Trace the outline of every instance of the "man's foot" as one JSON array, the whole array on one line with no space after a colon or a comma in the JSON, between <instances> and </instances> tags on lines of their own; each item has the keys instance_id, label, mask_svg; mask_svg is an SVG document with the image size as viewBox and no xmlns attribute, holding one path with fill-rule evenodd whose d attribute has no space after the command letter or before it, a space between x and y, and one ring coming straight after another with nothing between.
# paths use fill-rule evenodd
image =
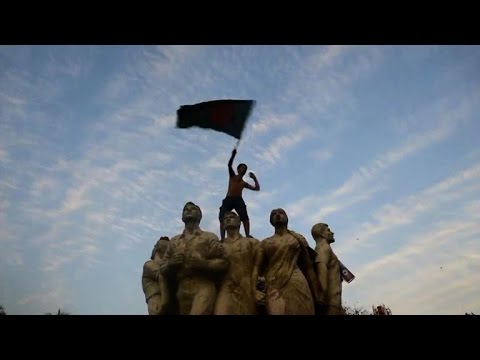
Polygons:
<instances>
[{"instance_id":1,"label":"man's foot","mask_svg":"<svg viewBox=\"0 0 480 360\"><path fill-rule=\"evenodd\" d=\"M254 237L250 235L246 235L247 238L252 238Z\"/></svg>"}]
</instances>

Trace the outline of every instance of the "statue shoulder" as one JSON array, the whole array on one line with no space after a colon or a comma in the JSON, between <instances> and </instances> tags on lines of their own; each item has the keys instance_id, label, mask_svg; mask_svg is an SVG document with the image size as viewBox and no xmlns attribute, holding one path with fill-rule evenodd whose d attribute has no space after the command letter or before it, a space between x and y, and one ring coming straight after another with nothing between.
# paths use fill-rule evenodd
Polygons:
<instances>
[{"instance_id":1,"label":"statue shoulder","mask_svg":"<svg viewBox=\"0 0 480 360\"><path fill-rule=\"evenodd\" d=\"M154 267L153 264L153 260L149 260L145 262L143 267L143 271L149 270L153 268Z\"/></svg>"},{"instance_id":2,"label":"statue shoulder","mask_svg":"<svg viewBox=\"0 0 480 360\"><path fill-rule=\"evenodd\" d=\"M173 242L177 242L180 238L182 236L180 233L179 235L175 235L168 243L168 245L172 244Z\"/></svg>"},{"instance_id":3,"label":"statue shoulder","mask_svg":"<svg viewBox=\"0 0 480 360\"><path fill-rule=\"evenodd\" d=\"M215 233L207 231L203 231L202 236L210 240L217 241L219 242L220 241L218 237Z\"/></svg>"},{"instance_id":4,"label":"statue shoulder","mask_svg":"<svg viewBox=\"0 0 480 360\"><path fill-rule=\"evenodd\" d=\"M269 242L273 240L275 236L274 235L266 238L259 242L262 244L268 243Z\"/></svg>"},{"instance_id":5,"label":"statue shoulder","mask_svg":"<svg viewBox=\"0 0 480 360\"><path fill-rule=\"evenodd\" d=\"M315 259L315 262L320 263L326 263L326 264L330 263L330 262L332 258L332 250L329 244L325 241L322 241L316 244L315 251L317 255Z\"/></svg>"},{"instance_id":6,"label":"statue shoulder","mask_svg":"<svg viewBox=\"0 0 480 360\"><path fill-rule=\"evenodd\" d=\"M161 264L157 262L152 260L148 260L148 261L144 263L142 277L151 277L153 272L154 273L157 272L159 269Z\"/></svg>"},{"instance_id":7,"label":"statue shoulder","mask_svg":"<svg viewBox=\"0 0 480 360\"><path fill-rule=\"evenodd\" d=\"M309 247L308 242L304 236L292 230L289 230L292 236L293 236L298 240L299 240L302 245L306 247Z\"/></svg>"},{"instance_id":8,"label":"statue shoulder","mask_svg":"<svg viewBox=\"0 0 480 360\"><path fill-rule=\"evenodd\" d=\"M253 237L248 237L244 238L248 240L246 241L248 241L252 244L254 245L258 245L260 242L259 240Z\"/></svg>"}]
</instances>

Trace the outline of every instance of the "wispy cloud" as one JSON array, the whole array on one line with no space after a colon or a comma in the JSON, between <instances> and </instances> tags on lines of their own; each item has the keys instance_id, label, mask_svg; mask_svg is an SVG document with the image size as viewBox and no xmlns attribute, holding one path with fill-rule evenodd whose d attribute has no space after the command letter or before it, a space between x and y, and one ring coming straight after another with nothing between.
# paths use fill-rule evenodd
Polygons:
<instances>
[{"instance_id":1,"label":"wispy cloud","mask_svg":"<svg viewBox=\"0 0 480 360\"><path fill-rule=\"evenodd\" d=\"M438 113L430 115L435 115L437 119L437 126L422 133L412 134L404 143L397 147L387 151L383 154L373 159L368 165L358 168L343 184L324 195L309 196L299 200L289 206L293 211L293 216L302 216L307 213L312 213L312 208L322 204L320 210L314 211L312 215L305 217L306 222L314 222L319 219L340 209L344 209L351 205L355 204L359 201L367 200L374 194L385 187L378 181L380 175L393 166L397 164L406 158L434 144L444 140L454 132L457 124L470 114L471 107L465 102L450 110L437 108Z\"/></svg>"},{"instance_id":2,"label":"wispy cloud","mask_svg":"<svg viewBox=\"0 0 480 360\"><path fill-rule=\"evenodd\" d=\"M399 147L388 151L384 154L375 159L368 165L364 167L360 167L342 186L332 192L332 198L346 195L359 190L364 184L373 179L379 174L395 164L401 161L405 158L431 145L444 139L454 131L455 118L452 122L445 121L438 127L432 130L422 134L418 134L414 136Z\"/></svg>"},{"instance_id":3,"label":"wispy cloud","mask_svg":"<svg viewBox=\"0 0 480 360\"><path fill-rule=\"evenodd\" d=\"M255 122L252 126L252 131L259 134L264 133L271 130L275 128L290 128L294 126L298 123L298 117L293 114L268 114Z\"/></svg>"},{"instance_id":4,"label":"wispy cloud","mask_svg":"<svg viewBox=\"0 0 480 360\"><path fill-rule=\"evenodd\" d=\"M326 67L335 65L337 62L337 60L347 52L353 48L348 46L342 45L331 45L324 48L317 53L312 56L310 60L318 70L319 69Z\"/></svg>"},{"instance_id":5,"label":"wispy cloud","mask_svg":"<svg viewBox=\"0 0 480 360\"><path fill-rule=\"evenodd\" d=\"M5 90L0 90L0 98L2 103L4 103L5 102L11 104L9 105L17 106L26 104L26 101L18 97L12 96L5 92Z\"/></svg>"},{"instance_id":6,"label":"wispy cloud","mask_svg":"<svg viewBox=\"0 0 480 360\"><path fill-rule=\"evenodd\" d=\"M4 162L4 163L9 161L9 159L8 152L2 148L0 146L0 162Z\"/></svg>"},{"instance_id":7,"label":"wispy cloud","mask_svg":"<svg viewBox=\"0 0 480 360\"><path fill-rule=\"evenodd\" d=\"M263 160L271 164L274 164L279 161L286 152L295 146L308 137L313 135L313 131L309 129L304 127L296 131L292 134L288 135L283 135L277 138L268 145L266 149L262 153L254 155L259 159Z\"/></svg>"},{"instance_id":8,"label":"wispy cloud","mask_svg":"<svg viewBox=\"0 0 480 360\"><path fill-rule=\"evenodd\" d=\"M317 161L326 161L333 157L333 150L329 149L320 149L322 150L318 150L312 153L312 158Z\"/></svg>"},{"instance_id":9,"label":"wispy cloud","mask_svg":"<svg viewBox=\"0 0 480 360\"><path fill-rule=\"evenodd\" d=\"M353 106L354 101L350 87L360 80L368 77L383 60L382 52L375 47L337 46L317 47L299 67L298 71L292 76L291 83L287 85L284 94L280 97L280 101L289 104L295 104L304 115L308 114L316 118L311 120L311 124L320 122L324 127L324 131L335 131L336 127L344 126L339 118L334 122L323 119L328 110L333 110L337 114Z\"/></svg>"},{"instance_id":10,"label":"wispy cloud","mask_svg":"<svg viewBox=\"0 0 480 360\"><path fill-rule=\"evenodd\" d=\"M381 257L367 264L357 271L357 283L351 290L354 297L361 297L364 302L375 304L386 303L398 314L461 314L468 311L478 311L480 303L471 300L478 298L478 290L475 284L479 280L480 268L478 264L480 249L477 239L480 234L480 228L478 224L478 214L468 213L469 208L478 206L478 201L467 203L461 213L460 220L449 220L433 226L428 231L410 236L404 240L405 245L394 252ZM365 291L366 283L382 284L382 286Z\"/></svg>"},{"instance_id":11,"label":"wispy cloud","mask_svg":"<svg viewBox=\"0 0 480 360\"><path fill-rule=\"evenodd\" d=\"M66 76L75 79L87 76L91 71L93 64L93 55L95 52L96 48L91 46L82 46L81 48L73 46L53 46L49 48L49 52L48 61L45 66L45 73L51 77Z\"/></svg>"},{"instance_id":12,"label":"wispy cloud","mask_svg":"<svg viewBox=\"0 0 480 360\"><path fill-rule=\"evenodd\" d=\"M39 314L50 312L55 312L59 309L68 311L69 308L72 307L74 302L71 296L67 283L63 277L57 276L55 281L41 282L39 291L31 295L25 296L18 300L18 304L23 308L25 307L37 309L37 311L32 313ZM19 312L23 314L23 311Z\"/></svg>"},{"instance_id":13,"label":"wispy cloud","mask_svg":"<svg viewBox=\"0 0 480 360\"><path fill-rule=\"evenodd\" d=\"M447 204L464 196L474 194L480 190L480 163L462 171L457 174L431 186L420 193L408 196L406 199L402 199L393 204L386 204L373 214L373 221L362 224L355 232L355 238L361 239L355 242L355 247L352 247L352 242L346 242L343 246L339 247L344 253L354 249L358 249L357 245L366 244L372 241L372 237L395 227L412 223L420 215L437 208L443 204ZM479 203L475 202L470 204L470 210L474 209ZM346 238L353 238L353 236L346 236Z\"/></svg>"}]
</instances>

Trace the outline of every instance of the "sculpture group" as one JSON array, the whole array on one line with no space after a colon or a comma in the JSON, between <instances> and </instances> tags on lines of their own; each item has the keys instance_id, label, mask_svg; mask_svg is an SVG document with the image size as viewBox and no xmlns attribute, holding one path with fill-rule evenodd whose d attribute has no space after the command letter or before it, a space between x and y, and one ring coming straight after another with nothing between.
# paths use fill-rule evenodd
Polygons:
<instances>
[{"instance_id":1,"label":"sculpture group","mask_svg":"<svg viewBox=\"0 0 480 360\"><path fill-rule=\"evenodd\" d=\"M142 282L149 315L337 315L342 314L341 294L342 290L342 279L339 262L330 245L334 240L334 234L326 224L319 223L312 226L311 234L316 243L315 249L310 248L305 237L289 229L287 213L282 209L271 210L270 222L274 229L273 235L261 241L250 236L246 238L240 234L241 219L233 210L223 214L223 225L227 236L221 240L214 233L201 230L200 225L202 214L200 207L189 201L183 208L182 219L185 225L184 231L170 240L162 236L155 245L150 260L144 264Z\"/></svg>"}]
</instances>

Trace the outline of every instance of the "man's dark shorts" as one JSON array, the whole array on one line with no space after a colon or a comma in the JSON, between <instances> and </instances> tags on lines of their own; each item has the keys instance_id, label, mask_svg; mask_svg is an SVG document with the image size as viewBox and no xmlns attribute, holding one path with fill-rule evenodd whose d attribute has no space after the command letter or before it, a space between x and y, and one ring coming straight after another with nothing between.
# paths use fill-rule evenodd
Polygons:
<instances>
[{"instance_id":1,"label":"man's dark shorts","mask_svg":"<svg viewBox=\"0 0 480 360\"><path fill-rule=\"evenodd\" d=\"M249 220L246 205L242 197L235 197L227 196L223 201L220 208L219 217L220 222L222 222L224 217L225 213L234 209L237 213L242 221Z\"/></svg>"}]
</instances>

